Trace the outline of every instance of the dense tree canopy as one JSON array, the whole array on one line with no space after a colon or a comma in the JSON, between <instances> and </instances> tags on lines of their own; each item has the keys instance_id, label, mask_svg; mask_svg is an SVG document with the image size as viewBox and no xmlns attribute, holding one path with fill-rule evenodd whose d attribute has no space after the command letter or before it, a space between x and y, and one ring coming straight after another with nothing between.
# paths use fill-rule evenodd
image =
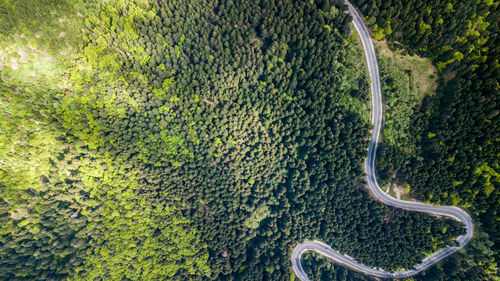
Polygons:
<instances>
[{"instance_id":1,"label":"dense tree canopy","mask_svg":"<svg viewBox=\"0 0 500 281\"><path fill-rule=\"evenodd\" d=\"M395 170L400 181L407 182L418 198L439 204L469 207L482 234L470 248L471 255L466 259L474 259L475 269L470 271L469 266L463 266L464 261L453 261L470 277L454 277L447 280L484 280L485 276L470 272L494 272L499 259L500 239L499 207L500 199L498 151L499 147L498 94L500 89L498 83L500 76L498 64L499 51L498 36L499 1L398 1L353 0L365 15L374 32L374 36L380 39L387 37L396 49L404 48L409 53L415 53L432 58L440 74L437 94L425 96L421 103L407 106L411 117L411 129L404 136L410 145L403 149L387 142L381 147L379 173L382 178L389 179ZM391 94L401 97L408 96L408 92L399 87L399 93ZM385 88L396 89L390 85L393 79L386 80Z\"/></svg>"},{"instance_id":2,"label":"dense tree canopy","mask_svg":"<svg viewBox=\"0 0 500 281\"><path fill-rule=\"evenodd\" d=\"M0 3L1 24L0 49L0 163L0 278L10 280L30 279L47 280L74 279L153 280L291 280L290 253L295 244L306 239L320 239L365 264L391 270L413 267L429 254L450 244L465 230L455 221L388 207L372 199L365 186L362 165L367 152L369 129L369 80L363 67L359 67L361 52L355 36L350 36L350 18L343 1L304 1L274 0L250 1L153 1L133 0L89 1L61 0L56 3L21 1ZM324 278L357 278L355 273L336 268Z\"/></svg>"}]
</instances>

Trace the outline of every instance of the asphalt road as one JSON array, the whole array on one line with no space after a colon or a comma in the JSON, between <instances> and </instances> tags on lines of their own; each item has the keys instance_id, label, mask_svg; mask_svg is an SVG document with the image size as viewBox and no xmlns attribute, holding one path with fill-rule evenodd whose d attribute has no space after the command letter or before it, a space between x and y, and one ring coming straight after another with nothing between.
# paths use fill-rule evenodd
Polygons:
<instances>
[{"instance_id":1,"label":"asphalt road","mask_svg":"<svg viewBox=\"0 0 500 281\"><path fill-rule=\"evenodd\" d=\"M360 15L350 3L346 1L350 13L353 17L353 23L361 39L363 46L372 83L371 85L372 101L372 122L375 127L372 131L368 152L368 156L365 162L365 171L367 175L367 181L372 192L379 200L388 205L412 211L422 212L450 217L460 221L465 225L467 231L465 235L458 237L459 246L446 248L425 258L423 262L408 270L395 272L389 272L379 269L369 267L359 263L355 259L334 250L327 245L319 241L306 241L296 246L293 251L291 259L295 275L302 281L310 281L301 266L300 259L303 253L309 251L313 251L318 253L354 270L373 276L389 278L402 278L412 276L424 270L463 247L470 241L473 235L473 221L467 213L458 207L450 206L434 206L427 204L399 200L391 197L380 189L375 176L375 168L376 150L381 128L383 114L380 81L377 61L372 41L368 30L364 24Z\"/></svg>"}]
</instances>

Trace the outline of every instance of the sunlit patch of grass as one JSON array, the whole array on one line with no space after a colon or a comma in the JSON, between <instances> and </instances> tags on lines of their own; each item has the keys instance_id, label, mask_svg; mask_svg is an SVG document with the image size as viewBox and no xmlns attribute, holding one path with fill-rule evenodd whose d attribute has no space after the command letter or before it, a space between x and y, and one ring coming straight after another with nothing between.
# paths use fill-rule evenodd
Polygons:
<instances>
[{"instance_id":1,"label":"sunlit patch of grass","mask_svg":"<svg viewBox=\"0 0 500 281\"><path fill-rule=\"evenodd\" d=\"M438 76L436 67L433 65L431 60L427 58L423 58L416 55L409 56L411 55L404 54L402 50L393 51L389 47L386 41L374 41L378 56L382 56L384 58L391 58L398 67L402 69L410 72L410 78L411 86L415 88L421 100L426 94L434 94L437 88L437 82Z\"/></svg>"},{"instance_id":2,"label":"sunlit patch of grass","mask_svg":"<svg viewBox=\"0 0 500 281\"><path fill-rule=\"evenodd\" d=\"M25 87L29 87L35 91L40 91L53 90L59 88L63 88L62 79L64 68L60 61L46 51L25 43L25 38L20 37L14 42L0 42L0 74L3 82L9 85L14 85Z\"/></svg>"}]
</instances>

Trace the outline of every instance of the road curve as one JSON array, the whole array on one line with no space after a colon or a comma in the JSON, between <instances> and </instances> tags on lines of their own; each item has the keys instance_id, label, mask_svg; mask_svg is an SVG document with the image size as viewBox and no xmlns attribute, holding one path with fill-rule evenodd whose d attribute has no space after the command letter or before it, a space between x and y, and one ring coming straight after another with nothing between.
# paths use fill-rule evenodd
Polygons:
<instances>
[{"instance_id":1,"label":"road curve","mask_svg":"<svg viewBox=\"0 0 500 281\"><path fill-rule=\"evenodd\" d=\"M375 176L375 166L376 150L381 128L383 110L382 109L382 103L380 81L377 61L372 41L370 35L359 14L348 0L346 2L349 8L349 12L353 17L353 23L361 39L368 65L371 80L372 106L372 122L375 127L372 131L367 159L365 161L365 171L367 175L367 180L371 191L379 200L388 205L403 209L451 217L462 222L466 228L466 234L457 238L460 246L448 247L425 258L422 263L416 265L413 269L409 270L394 272L389 272L379 269L369 267L359 263L355 259L334 250L327 245L319 241L306 241L296 246L293 251L291 258L295 275L302 281L310 281L301 266L300 259L303 253L309 251L314 251L339 263L354 270L373 276L388 278L401 278L413 276L465 246L471 239L473 235L473 221L467 213L458 207L450 206L434 206L417 202L411 202L399 200L391 197L380 189Z\"/></svg>"}]
</instances>

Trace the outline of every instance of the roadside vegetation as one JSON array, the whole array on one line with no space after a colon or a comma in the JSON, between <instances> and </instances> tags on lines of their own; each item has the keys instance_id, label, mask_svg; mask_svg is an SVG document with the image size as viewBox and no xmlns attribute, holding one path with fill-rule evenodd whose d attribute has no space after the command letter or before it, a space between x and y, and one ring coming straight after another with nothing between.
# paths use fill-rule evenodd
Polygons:
<instances>
[{"instance_id":1,"label":"roadside vegetation","mask_svg":"<svg viewBox=\"0 0 500 281\"><path fill-rule=\"evenodd\" d=\"M377 279L365 275L361 273L350 270L341 265L337 264L333 261L321 255L314 252L305 256L302 261L302 265L306 273L310 280L332 280L355 281L373 281Z\"/></svg>"},{"instance_id":2,"label":"roadside vegetation","mask_svg":"<svg viewBox=\"0 0 500 281\"><path fill-rule=\"evenodd\" d=\"M290 278L290 250L300 240L318 238L367 265L393 270L419 264L427 252L452 244L464 231L459 222L388 207L371 199L368 192L357 185L362 179L370 126L363 109L367 103L366 72L354 57L361 53L350 37L349 16L342 1L185 1L112 0L108 1L0 1L0 269L0 280L286 280ZM493 176L489 168L482 166L481 173Z\"/></svg>"},{"instance_id":3,"label":"roadside vegetation","mask_svg":"<svg viewBox=\"0 0 500 281\"><path fill-rule=\"evenodd\" d=\"M359 36L354 32L354 26L350 25L352 35L347 40L344 48L345 54L345 60L343 70L344 74L341 81L340 89L344 94L340 99L341 104L345 105L350 110L356 113L367 123L371 122L370 119L371 105L370 80L366 61Z\"/></svg>"},{"instance_id":4,"label":"roadside vegetation","mask_svg":"<svg viewBox=\"0 0 500 281\"><path fill-rule=\"evenodd\" d=\"M394 192L392 186L403 183L394 168L403 165L403 163L394 163L395 155L404 154L406 158L415 153L416 147L415 140L411 135L412 117L419 104L419 98L418 89L416 83L412 83L416 76L414 75L422 75L425 73L410 71L409 69L405 69L403 65L410 65L403 63L404 58L387 49L383 49L378 43L376 49L378 60L384 108L383 128L381 132L381 137L382 143L380 143L377 154L377 171L379 184L390 188L389 192ZM405 157L400 157L397 159L404 159Z\"/></svg>"},{"instance_id":5,"label":"roadside vegetation","mask_svg":"<svg viewBox=\"0 0 500 281\"><path fill-rule=\"evenodd\" d=\"M497 33L498 29L499 2L478 0L462 1L432 1L424 3L420 1L385 1L355 0L354 3L362 12L378 40L386 40L388 45L401 50L392 53L394 65L409 71L411 85L412 81L425 86L431 77L430 67L415 63L414 54L431 59L437 73L437 87L434 95L422 90L434 88L420 85L420 102L414 108L408 107L407 117L400 116L399 120L406 120L409 130L403 133L408 136L409 144L403 149L392 146L390 136L379 149L378 174L386 183L395 178L401 185L408 183L411 192L420 200L435 204L454 205L468 208L479 233L466 249L465 253L457 254L444 262L455 270L449 271L443 266L437 266L414 279L437 278L431 280L491 280L498 274L498 266L500 243L500 189L498 155L500 129L498 100L499 54ZM391 135L391 127L387 119L384 135ZM402 101L406 100L407 92L402 90L399 94ZM379 54L391 54L382 46ZM408 53L406 65L400 60ZM387 108L388 119L392 118L391 109ZM419 74L411 69L421 69L424 75ZM385 94L389 101L391 91Z\"/></svg>"},{"instance_id":6,"label":"roadside vegetation","mask_svg":"<svg viewBox=\"0 0 500 281\"><path fill-rule=\"evenodd\" d=\"M436 67L432 63L431 59L418 56L417 54L409 55L405 49L397 49L403 47L401 45L386 41L378 41L374 40L374 44L378 57L378 61L387 61L400 69L405 71L409 75L411 92L417 92L420 102L424 97L426 95L431 95L435 94L438 84L438 76Z\"/></svg>"}]
</instances>

